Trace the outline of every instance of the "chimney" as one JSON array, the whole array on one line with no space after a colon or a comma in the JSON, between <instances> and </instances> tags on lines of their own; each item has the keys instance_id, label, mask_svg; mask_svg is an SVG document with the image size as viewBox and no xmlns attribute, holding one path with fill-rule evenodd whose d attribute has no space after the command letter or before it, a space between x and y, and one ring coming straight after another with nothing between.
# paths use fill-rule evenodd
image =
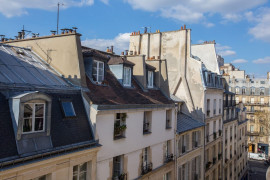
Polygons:
<instances>
[{"instance_id":1,"label":"chimney","mask_svg":"<svg viewBox=\"0 0 270 180\"><path fill-rule=\"evenodd\" d=\"M186 25L184 25L184 31L186 29Z\"/></svg>"},{"instance_id":2,"label":"chimney","mask_svg":"<svg viewBox=\"0 0 270 180\"><path fill-rule=\"evenodd\" d=\"M109 46L108 48L107 46L106 52L110 52Z\"/></svg>"},{"instance_id":3,"label":"chimney","mask_svg":"<svg viewBox=\"0 0 270 180\"><path fill-rule=\"evenodd\" d=\"M115 46L111 46L111 53L115 52L113 50L113 48Z\"/></svg>"},{"instance_id":4,"label":"chimney","mask_svg":"<svg viewBox=\"0 0 270 180\"><path fill-rule=\"evenodd\" d=\"M269 81L270 77L270 72L267 72L267 78Z\"/></svg>"},{"instance_id":5,"label":"chimney","mask_svg":"<svg viewBox=\"0 0 270 180\"><path fill-rule=\"evenodd\" d=\"M125 55L128 55L128 50L125 50Z\"/></svg>"}]
</instances>

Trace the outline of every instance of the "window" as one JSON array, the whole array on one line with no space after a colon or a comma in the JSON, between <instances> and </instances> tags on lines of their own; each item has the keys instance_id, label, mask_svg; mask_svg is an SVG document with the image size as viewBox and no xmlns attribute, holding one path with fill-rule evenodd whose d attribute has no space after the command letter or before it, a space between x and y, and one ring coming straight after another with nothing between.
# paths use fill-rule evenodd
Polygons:
<instances>
[{"instance_id":1,"label":"window","mask_svg":"<svg viewBox=\"0 0 270 180\"><path fill-rule=\"evenodd\" d=\"M213 129L213 133L216 133L216 121L214 121Z\"/></svg>"},{"instance_id":2,"label":"window","mask_svg":"<svg viewBox=\"0 0 270 180\"><path fill-rule=\"evenodd\" d=\"M192 172L192 179L200 179L201 170L200 168L201 164L200 160L201 162L201 156L196 156L198 157L193 158L191 162L192 170L191 168Z\"/></svg>"},{"instance_id":3,"label":"window","mask_svg":"<svg viewBox=\"0 0 270 180\"><path fill-rule=\"evenodd\" d=\"M214 99L213 108L213 113L216 114L216 99Z\"/></svg>"},{"instance_id":4,"label":"window","mask_svg":"<svg viewBox=\"0 0 270 180\"><path fill-rule=\"evenodd\" d=\"M251 95L254 95L255 93L255 88L253 86L251 89Z\"/></svg>"},{"instance_id":5,"label":"window","mask_svg":"<svg viewBox=\"0 0 270 180\"><path fill-rule=\"evenodd\" d=\"M196 131L192 132L192 147L195 148L199 146L200 146L201 140L201 131Z\"/></svg>"},{"instance_id":6,"label":"window","mask_svg":"<svg viewBox=\"0 0 270 180\"><path fill-rule=\"evenodd\" d=\"M127 127L126 126L126 122L127 114L125 113L116 113L116 116L114 124L114 139L122 138L125 137L125 131Z\"/></svg>"},{"instance_id":7,"label":"window","mask_svg":"<svg viewBox=\"0 0 270 180\"><path fill-rule=\"evenodd\" d=\"M113 179L119 179L120 177L123 173L123 161L124 163L123 159L124 159L123 155L121 156L117 156L113 158Z\"/></svg>"},{"instance_id":8,"label":"window","mask_svg":"<svg viewBox=\"0 0 270 180\"><path fill-rule=\"evenodd\" d=\"M44 131L45 113L45 104L43 103L28 103L24 104L24 108L23 127L23 133L37 132Z\"/></svg>"},{"instance_id":9,"label":"window","mask_svg":"<svg viewBox=\"0 0 270 180\"><path fill-rule=\"evenodd\" d=\"M239 97L236 97L236 104L240 103L239 102Z\"/></svg>"},{"instance_id":10,"label":"window","mask_svg":"<svg viewBox=\"0 0 270 180\"><path fill-rule=\"evenodd\" d=\"M76 116L72 102L67 101L63 101L62 103L62 107L65 115L65 117L72 117Z\"/></svg>"},{"instance_id":11,"label":"window","mask_svg":"<svg viewBox=\"0 0 270 180\"><path fill-rule=\"evenodd\" d=\"M150 111L146 111L148 112L144 112L143 127L143 134L146 134L151 133L151 120L152 112Z\"/></svg>"},{"instance_id":12,"label":"window","mask_svg":"<svg viewBox=\"0 0 270 180\"><path fill-rule=\"evenodd\" d=\"M102 82L104 79L104 62L94 60L93 62L93 66L92 75L93 81L100 83L102 83Z\"/></svg>"},{"instance_id":13,"label":"window","mask_svg":"<svg viewBox=\"0 0 270 180\"><path fill-rule=\"evenodd\" d=\"M264 98L259 99L261 100L261 104L264 104Z\"/></svg>"},{"instance_id":14,"label":"window","mask_svg":"<svg viewBox=\"0 0 270 180\"><path fill-rule=\"evenodd\" d=\"M252 105L254 102L254 98L252 96L251 101Z\"/></svg>"},{"instance_id":15,"label":"window","mask_svg":"<svg viewBox=\"0 0 270 180\"><path fill-rule=\"evenodd\" d=\"M169 172L163 175L163 180L170 180L171 178L171 172Z\"/></svg>"},{"instance_id":16,"label":"window","mask_svg":"<svg viewBox=\"0 0 270 180\"><path fill-rule=\"evenodd\" d=\"M131 86L131 68L129 67L124 67L124 74L123 85L126 86Z\"/></svg>"},{"instance_id":17,"label":"window","mask_svg":"<svg viewBox=\"0 0 270 180\"><path fill-rule=\"evenodd\" d=\"M83 163L79 165L73 166L73 180L86 180L87 178L87 162Z\"/></svg>"},{"instance_id":18,"label":"window","mask_svg":"<svg viewBox=\"0 0 270 180\"><path fill-rule=\"evenodd\" d=\"M188 151L189 149L189 134L185 134L187 135L182 135L182 153L184 153Z\"/></svg>"},{"instance_id":19,"label":"window","mask_svg":"<svg viewBox=\"0 0 270 180\"><path fill-rule=\"evenodd\" d=\"M265 91L264 87L263 89L262 87L260 90L260 95L264 95Z\"/></svg>"},{"instance_id":20,"label":"window","mask_svg":"<svg viewBox=\"0 0 270 180\"><path fill-rule=\"evenodd\" d=\"M260 131L262 134L264 130L263 126L260 126Z\"/></svg>"},{"instance_id":21,"label":"window","mask_svg":"<svg viewBox=\"0 0 270 180\"><path fill-rule=\"evenodd\" d=\"M207 99L207 116L210 116L210 99Z\"/></svg>"},{"instance_id":22,"label":"window","mask_svg":"<svg viewBox=\"0 0 270 180\"><path fill-rule=\"evenodd\" d=\"M239 87L236 87L235 89L235 93L238 94L239 94Z\"/></svg>"},{"instance_id":23,"label":"window","mask_svg":"<svg viewBox=\"0 0 270 180\"><path fill-rule=\"evenodd\" d=\"M152 163L150 161L149 157L149 153L150 147L147 147L143 149L142 164L142 175L147 173L151 171L152 169Z\"/></svg>"},{"instance_id":24,"label":"window","mask_svg":"<svg viewBox=\"0 0 270 180\"><path fill-rule=\"evenodd\" d=\"M250 125L250 132L252 133L254 130L254 125Z\"/></svg>"},{"instance_id":25,"label":"window","mask_svg":"<svg viewBox=\"0 0 270 180\"><path fill-rule=\"evenodd\" d=\"M242 99L243 104L244 103L246 102L246 98L244 96Z\"/></svg>"},{"instance_id":26,"label":"window","mask_svg":"<svg viewBox=\"0 0 270 180\"><path fill-rule=\"evenodd\" d=\"M171 118L172 110L166 110L166 129L170 129L171 127Z\"/></svg>"},{"instance_id":27,"label":"window","mask_svg":"<svg viewBox=\"0 0 270 180\"><path fill-rule=\"evenodd\" d=\"M181 176L182 177L181 180L188 180L189 178L189 171L190 173L189 168L189 164L188 163L184 163L186 164L182 165L182 169Z\"/></svg>"},{"instance_id":28,"label":"window","mask_svg":"<svg viewBox=\"0 0 270 180\"><path fill-rule=\"evenodd\" d=\"M33 180L44 180L51 179L51 174L46 174L48 175L44 175L36 178L30 179Z\"/></svg>"},{"instance_id":29,"label":"window","mask_svg":"<svg viewBox=\"0 0 270 180\"><path fill-rule=\"evenodd\" d=\"M219 114L221 114L221 99L219 99Z\"/></svg>"},{"instance_id":30,"label":"window","mask_svg":"<svg viewBox=\"0 0 270 180\"><path fill-rule=\"evenodd\" d=\"M265 84L265 81L260 81L261 84Z\"/></svg>"},{"instance_id":31,"label":"window","mask_svg":"<svg viewBox=\"0 0 270 180\"><path fill-rule=\"evenodd\" d=\"M153 88L153 83L154 75L153 71L148 71L148 88Z\"/></svg>"}]
</instances>

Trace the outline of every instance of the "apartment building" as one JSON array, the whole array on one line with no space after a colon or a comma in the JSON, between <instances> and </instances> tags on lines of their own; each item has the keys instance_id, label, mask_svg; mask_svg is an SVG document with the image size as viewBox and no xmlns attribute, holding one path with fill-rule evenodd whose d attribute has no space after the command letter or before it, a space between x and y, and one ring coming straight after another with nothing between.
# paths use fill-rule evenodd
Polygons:
<instances>
[{"instance_id":1,"label":"apartment building","mask_svg":"<svg viewBox=\"0 0 270 180\"><path fill-rule=\"evenodd\" d=\"M168 74L168 78L159 78L160 82L168 82L169 86L168 90L164 87L163 91L169 93L172 97L174 96L183 100L184 102L181 109L182 113L190 115L192 118L205 123L204 134L204 144L205 154L201 158L205 173L203 176L207 179L216 179L221 177L222 159L222 133L223 123L222 118L223 104L223 89L215 48L215 41L205 43L198 45L191 45L191 40L190 29L186 29L184 25L180 30L164 32L146 33L141 34L138 32L134 32L130 37L129 54L145 55L148 61L162 64L162 62L166 62L167 66L167 69L161 69L161 73Z\"/></svg>"},{"instance_id":2,"label":"apartment building","mask_svg":"<svg viewBox=\"0 0 270 180\"><path fill-rule=\"evenodd\" d=\"M69 31L59 35L54 35L43 37L38 37L27 39L10 41L9 44L25 47L30 47L53 68L58 71L60 75L70 83L81 90L84 104L96 140L102 145L100 150L97 155L97 162L96 179L174 179L174 156L173 152L174 142L174 133L176 117L175 112L175 104L162 92L155 76L160 70L146 62L144 56L136 57L122 57L109 53L81 47L80 34L76 32Z\"/></svg>"},{"instance_id":3,"label":"apartment building","mask_svg":"<svg viewBox=\"0 0 270 180\"><path fill-rule=\"evenodd\" d=\"M196 120L185 114L179 112L177 115L177 128L176 141L178 145L177 150L177 167L178 171L177 174L178 180L192 179L199 180L204 179L204 167L202 162L204 155L204 123Z\"/></svg>"},{"instance_id":4,"label":"apartment building","mask_svg":"<svg viewBox=\"0 0 270 180\"><path fill-rule=\"evenodd\" d=\"M247 127L248 131L248 136L249 136L248 140L249 152L256 153L264 153L267 157L269 154L269 129L267 125L269 120L265 120L264 116L269 114L269 88L270 84L269 77L269 72L267 79L259 79L246 75L244 71L237 69L231 64L225 64L221 68L226 76L228 80L229 87L232 92L236 94L236 104L242 102L246 108L247 114L247 119L249 119Z\"/></svg>"},{"instance_id":5,"label":"apartment building","mask_svg":"<svg viewBox=\"0 0 270 180\"><path fill-rule=\"evenodd\" d=\"M236 105L235 98L235 93L229 92L229 88L228 84L226 80L226 76L224 76L223 83L225 91L224 90L223 115L223 126L224 131L223 138L223 150L224 154L223 159L223 175L224 179L245 179L247 175L247 135L246 131L247 127L246 110L242 103Z\"/></svg>"},{"instance_id":6,"label":"apartment building","mask_svg":"<svg viewBox=\"0 0 270 180\"><path fill-rule=\"evenodd\" d=\"M74 86L60 76L53 68L30 49L0 44L0 130L0 180L32 179L37 180L70 180L79 179L92 180L96 179L96 169L97 153L100 146L96 140L84 106L81 94L81 89Z\"/></svg>"},{"instance_id":7,"label":"apartment building","mask_svg":"<svg viewBox=\"0 0 270 180\"><path fill-rule=\"evenodd\" d=\"M144 56L119 56L84 47L83 52L85 66L87 77L87 85L90 91L86 94L90 101L90 113L91 121L95 122L96 134L102 146L97 158L97 179L165 179L167 180L175 178L174 163L174 134L176 114L175 104L160 91L155 80L156 68L147 63Z\"/></svg>"}]
</instances>

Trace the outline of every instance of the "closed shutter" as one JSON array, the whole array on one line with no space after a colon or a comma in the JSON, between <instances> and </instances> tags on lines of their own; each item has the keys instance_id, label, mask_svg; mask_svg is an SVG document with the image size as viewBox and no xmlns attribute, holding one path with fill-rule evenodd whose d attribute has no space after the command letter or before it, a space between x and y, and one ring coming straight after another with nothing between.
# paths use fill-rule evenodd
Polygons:
<instances>
[{"instance_id":1,"label":"closed shutter","mask_svg":"<svg viewBox=\"0 0 270 180\"><path fill-rule=\"evenodd\" d=\"M182 138L180 135L178 142L178 155L179 157L182 153Z\"/></svg>"},{"instance_id":2,"label":"closed shutter","mask_svg":"<svg viewBox=\"0 0 270 180\"><path fill-rule=\"evenodd\" d=\"M186 137L186 151L189 151L189 134L187 134Z\"/></svg>"},{"instance_id":3,"label":"closed shutter","mask_svg":"<svg viewBox=\"0 0 270 180\"><path fill-rule=\"evenodd\" d=\"M198 146L202 145L201 144L201 131L197 131L198 137Z\"/></svg>"}]
</instances>

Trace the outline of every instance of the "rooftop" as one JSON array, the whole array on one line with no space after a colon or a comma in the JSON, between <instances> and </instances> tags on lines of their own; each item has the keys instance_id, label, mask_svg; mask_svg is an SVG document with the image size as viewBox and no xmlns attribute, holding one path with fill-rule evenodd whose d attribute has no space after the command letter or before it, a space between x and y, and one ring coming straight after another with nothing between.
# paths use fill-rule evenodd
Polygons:
<instances>
[{"instance_id":1,"label":"rooftop","mask_svg":"<svg viewBox=\"0 0 270 180\"><path fill-rule=\"evenodd\" d=\"M198 121L187 115L182 113L178 113L177 118L177 133L180 134L190 130L195 129L201 127L205 125L203 122Z\"/></svg>"}]
</instances>

